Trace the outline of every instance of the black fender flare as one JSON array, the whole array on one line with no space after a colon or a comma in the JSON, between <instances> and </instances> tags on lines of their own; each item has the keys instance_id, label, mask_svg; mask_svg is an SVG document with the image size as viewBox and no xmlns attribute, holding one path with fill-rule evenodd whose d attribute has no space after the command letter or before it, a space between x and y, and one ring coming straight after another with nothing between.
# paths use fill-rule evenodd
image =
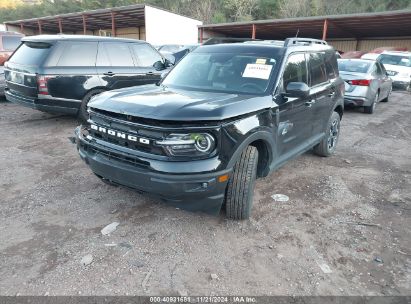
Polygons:
<instances>
[{"instance_id":1,"label":"black fender flare","mask_svg":"<svg viewBox=\"0 0 411 304\"><path fill-rule=\"evenodd\" d=\"M228 168L232 169L239 158L242 152L252 143L259 140L263 141L267 148L268 156L267 167L264 171L265 175L269 173L269 169L270 165L276 157L276 143L274 139L274 134L271 132L262 130L256 131L251 130L248 134L251 134L244 139L241 143L236 149L229 161L227 167Z\"/></svg>"}]
</instances>

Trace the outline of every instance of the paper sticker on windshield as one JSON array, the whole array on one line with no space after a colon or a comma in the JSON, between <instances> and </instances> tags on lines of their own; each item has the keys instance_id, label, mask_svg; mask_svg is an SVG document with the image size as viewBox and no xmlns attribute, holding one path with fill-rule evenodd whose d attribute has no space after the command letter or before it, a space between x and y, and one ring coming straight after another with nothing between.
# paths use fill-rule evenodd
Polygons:
<instances>
[{"instance_id":1,"label":"paper sticker on windshield","mask_svg":"<svg viewBox=\"0 0 411 304\"><path fill-rule=\"evenodd\" d=\"M262 58L258 58L256 61L256 64L266 64L266 59Z\"/></svg>"},{"instance_id":2,"label":"paper sticker on windshield","mask_svg":"<svg viewBox=\"0 0 411 304\"><path fill-rule=\"evenodd\" d=\"M247 65L243 73L242 77L255 78L263 79L267 80L269 77L272 69L272 65L258 64L247 64Z\"/></svg>"}]
</instances>

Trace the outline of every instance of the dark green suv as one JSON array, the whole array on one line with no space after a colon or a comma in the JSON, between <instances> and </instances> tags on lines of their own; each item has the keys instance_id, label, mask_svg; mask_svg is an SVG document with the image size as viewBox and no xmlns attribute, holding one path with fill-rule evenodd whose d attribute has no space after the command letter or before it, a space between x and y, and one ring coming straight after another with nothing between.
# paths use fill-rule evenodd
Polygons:
<instances>
[{"instance_id":1,"label":"dark green suv","mask_svg":"<svg viewBox=\"0 0 411 304\"><path fill-rule=\"evenodd\" d=\"M261 41L205 46L200 47L182 59L159 84L111 91L101 94L92 99L89 105L89 121L76 129L76 141L80 156L97 176L109 183L125 185L146 193L153 194L181 208L204 211L216 214L225 206L226 215L233 219L245 219L250 216L253 199L253 191L256 178L266 176L289 160L313 148L318 155L329 156L336 150L343 110L344 83L339 76L335 51L323 41L310 39L292 38L285 41Z\"/></svg>"}]
</instances>

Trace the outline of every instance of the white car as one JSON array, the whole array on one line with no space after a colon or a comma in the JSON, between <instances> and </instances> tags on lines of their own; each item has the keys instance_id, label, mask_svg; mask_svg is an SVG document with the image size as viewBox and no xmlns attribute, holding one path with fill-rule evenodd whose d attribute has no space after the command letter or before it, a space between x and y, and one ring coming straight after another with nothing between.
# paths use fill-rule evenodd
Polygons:
<instances>
[{"instance_id":1,"label":"white car","mask_svg":"<svg viewBox=\"0 0 411 304\"><path fill-rule=\"evenodd\" d=\"M393 81L393 87L409 90L411 90L411 52L391 51L385 51L381 54L369 53L365 54L360 58L365 59L373 59L378 61L383 64L388 74Z\"/></svg>"}]
</instances>

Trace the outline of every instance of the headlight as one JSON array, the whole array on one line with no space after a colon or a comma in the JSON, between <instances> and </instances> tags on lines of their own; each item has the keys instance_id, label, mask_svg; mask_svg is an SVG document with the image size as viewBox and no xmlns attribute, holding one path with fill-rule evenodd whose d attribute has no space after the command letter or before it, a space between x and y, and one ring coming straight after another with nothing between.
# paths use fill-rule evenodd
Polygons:
<instances>
[{"instance_id":1,"label":"headlight","mask_svg":"<svg viewBox=\"0 0 411 304\"><path fill-rule=\"evenodd\" d=\"M157 141L156 143L164 148L167 153L172 156L203 156L207 155L211 153L215 150L216 145L214 137L210 134L206 133L191 133L189 134L170 134L166 139L161 141Z\"/></svg>"}]
</instances>

